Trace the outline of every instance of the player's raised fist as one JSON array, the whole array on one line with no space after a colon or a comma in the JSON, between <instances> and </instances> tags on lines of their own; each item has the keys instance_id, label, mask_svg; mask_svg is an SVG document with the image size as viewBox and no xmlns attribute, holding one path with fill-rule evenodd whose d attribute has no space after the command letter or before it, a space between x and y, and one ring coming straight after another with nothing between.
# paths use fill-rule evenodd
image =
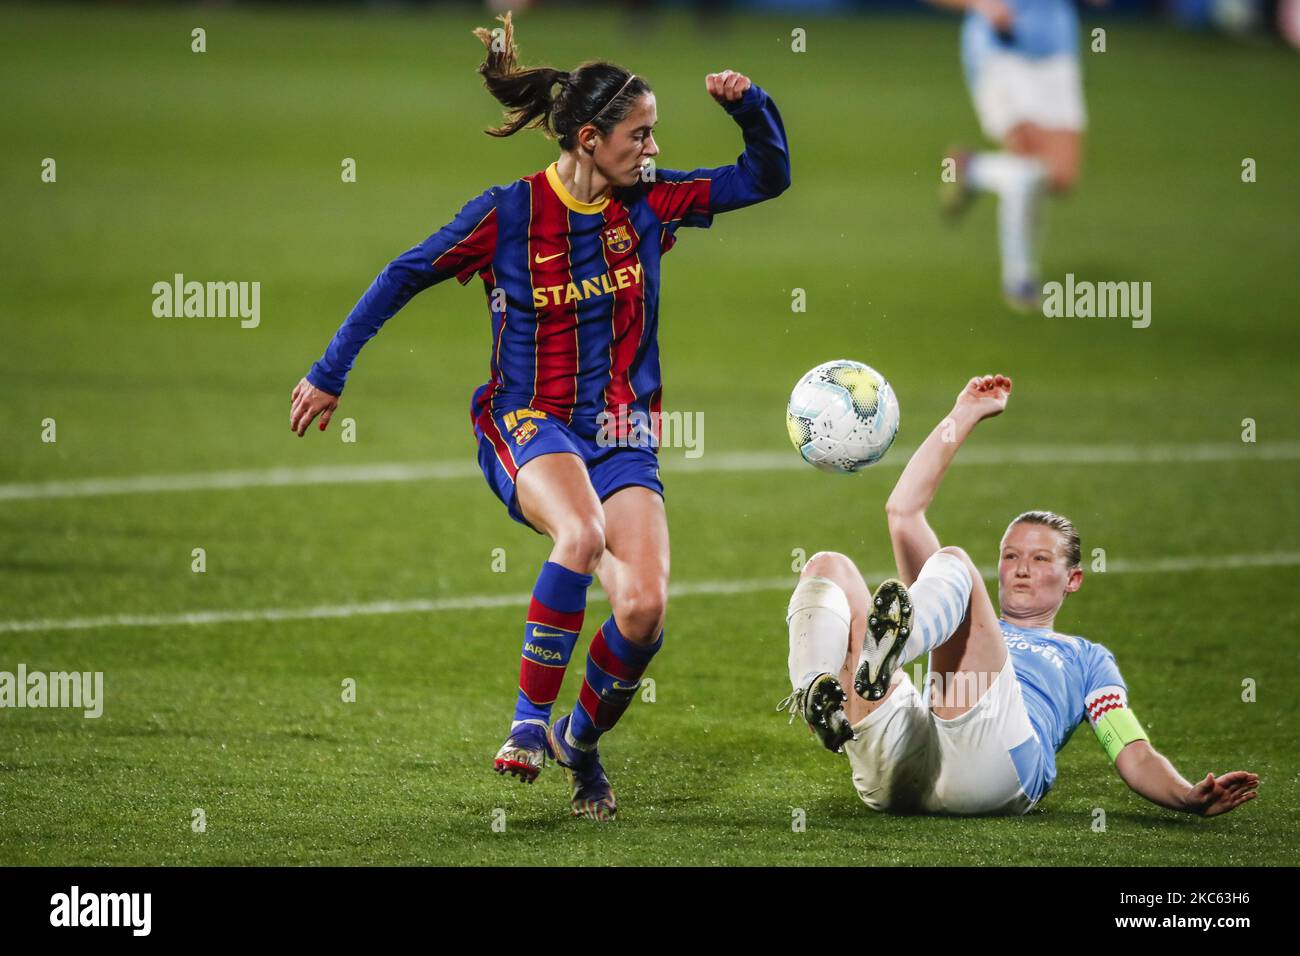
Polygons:
<instances>
[{"instance_id":1,"label":"player's raised fist","mask_svg":"<svg viewBox=\"0 0 1300 956\"><path fill-rule=\"evenodd\" d=\"M322 391L303 378L294 389L291 398L290 428L301 438L316 416L320 416L320 429L324 431L339 401L338 396Z\"/></svg>"},{"instance_id":2,"label":"player's raised fist","mask_svg":"<svg viewBox=\"0 0 1300 956\"><path fill-rule=\"evenodd\" d=\"M708 91L719 103L732 102L738 101L752 84L748 77L730 70L726 70L720 73L713 73L706 75L706 87Z\"/></svg>"}]
</instances>

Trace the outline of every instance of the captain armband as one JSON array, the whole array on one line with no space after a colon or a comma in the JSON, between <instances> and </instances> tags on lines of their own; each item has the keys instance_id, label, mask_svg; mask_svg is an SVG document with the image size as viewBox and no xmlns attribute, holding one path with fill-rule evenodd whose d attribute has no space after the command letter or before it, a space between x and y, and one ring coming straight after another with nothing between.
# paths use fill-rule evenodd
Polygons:
<instances>
[{"instance_id":1,"label":"captain armband","mask_svg":"<svg viewBox=\"0 0 1300 956\"><path fill-rule=\"evenodd\" d=\"M1108 686L1088 695L1085 701L1086 712L1100 743L1108 754L1112 762L1116 761L1120 752L1131 742L1150 739L1132 711L1128 709L1126 695L1123 688L1116 686Z\"/></svg>"},{"instance_id":2,"label":"captain armband","mask_svg":"<svg viewBox=\"0 0 1300 956\"><path fill-rule=\"evenodd\" d=\"M1131 742L1150 739L1131 710L1124 708L1116 708L1102 715L1094 727L1099 740L1113 762L1117 760L1119 753Z\"/></svg>"}]
</instances>

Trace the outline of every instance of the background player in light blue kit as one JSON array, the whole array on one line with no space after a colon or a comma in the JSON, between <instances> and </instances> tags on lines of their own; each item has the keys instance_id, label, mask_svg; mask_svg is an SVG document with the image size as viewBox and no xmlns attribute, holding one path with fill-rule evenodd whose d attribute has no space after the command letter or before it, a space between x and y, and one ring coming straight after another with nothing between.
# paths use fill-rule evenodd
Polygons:
<instances>
[{"instance_id":1,"label":"background player in light blue kit","mask_svg":"<svg viewBox=\"0 0 1300 956\"><path fill-rule=\"evenodd\" d=\"M1049 791L1056 779L1055 755L1086 717L1128 787L1160 806L1208 816L1224 813L1255 797L1259 777L1240 770L1190 783L1154 748L1128 706L1127 689L1112 653L1100 644L1054 630L1055 618L1067 596L1079 590L1083 578L1080 539L1071 521L1050 512L1030 511L1016 517L1002 538L999 565L999 617L976 567L961 548L942 547L925 514L956 451L978 423L1004 411L1013 383L1001 375L971 379L946 417L913 455L886 504L890 534L900 579L883 581L873 597L850 558L825 551L808 560L789 605L791 695L783 705L800 714L828 749L847 751L858 792L871 809L958 814L1025 814ZM930 677L925 701L898 665L928 652Z\"/></svg>"},{"instance_id":2,"label":"background player in light blue kit","mask_svg":"<svg viewBox=\"0 0 1300 956\"><path fill-rule=\"evenodd\" d=\"M944 210L954 219L967 209L977 192L996 194L999 201L999 243L1004 298L1015 308L1036 309L1040 300L1036 237L1039 224L1037 205L1044 188L1061 194L1077 182L1086 117L1079 61L1079 21L1073 0L928 0L935 5L966 11L961 37L961 55L967 83L984 134L1003 147L1000 151L956 151L956 182L945 183Z\"/></svg>"}]
</instances>

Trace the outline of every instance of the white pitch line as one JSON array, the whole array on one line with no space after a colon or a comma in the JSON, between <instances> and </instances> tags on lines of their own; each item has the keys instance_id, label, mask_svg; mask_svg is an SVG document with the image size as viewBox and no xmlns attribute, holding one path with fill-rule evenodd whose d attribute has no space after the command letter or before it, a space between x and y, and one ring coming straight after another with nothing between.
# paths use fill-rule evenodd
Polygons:
<instances>
[{"instance_id":1,"label":"white pitch line","mask_svg":"<svg viewBox=\"0 0 1300 956\"><path fill-rule=\"evenodd\" d=\"M365 465L329 465L163 475L145 475L0 484L0 501L46 499L317 485L460 480L480 477L478 466L467 456L465 460L418 463L380 463ZM1233 443L1155 445L1017 445L966 447L954 461L955 465L1107 465L1231 462L1300 462L1300 441L1255 444ZM687 459L676 449L665 449L661 454L665 471L672 475L803 470L807 467L794 452L728 452ZM914 449L896 448L876 469L902 468Z\"/></svg>"},{"instance_id":2,"label":"white pitch line","mask_svg":"<svg viewBox=\"0 0 1300 956\"><path fill-rule=\"evenodd\" d=\"M0 621L0 633L22 633L120 628L179 627L232 623L289 621L440 612L526 606L531 595L522 593L507 595L495 594L307 607L236 610L215 610L153 615L127 614L77 618ZM1300 552L1285 551L1206 557L1191 556L1136 560L1117 559L1108 563L1108 574L1165 573L1300 565ZM792 589L797 579L793 573L783 577L722 581L705 581L672 585L669 598L678 599L700 596L732 595ZM872 582L894 575L894 569L867 572L863 577ZM981 567L981 574L988 579L996 578L996 568Z\"/></svg>"},{"instance_id":3,"label":"white pitch line","mask_svg":"<svg viewBox=\"0 0 1300 956\"><path fill-rule=\"evenodd\" d=\"M370 465L338 466L282 467L260 470L220 471L183 474L80 479L23 484L0 485L0 501L197 491L332 484L373 483L463 479L481 474L473 461L420 464L384 463Z\"/></svg>"}]
</instances>

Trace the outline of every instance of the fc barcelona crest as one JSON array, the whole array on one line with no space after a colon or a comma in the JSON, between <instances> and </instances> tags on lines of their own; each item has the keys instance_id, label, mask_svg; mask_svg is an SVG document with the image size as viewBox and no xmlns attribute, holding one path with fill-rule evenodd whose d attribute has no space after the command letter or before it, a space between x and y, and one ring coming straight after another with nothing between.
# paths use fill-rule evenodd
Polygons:
<instances>
[{"instance_id":1,"label":"fc barcelona crest","mask_svg":"<svg viewBox=\"0 0 1300 956\"><path fill-rule=\"evenodd\" d=\"M525 444L538 433L538 428L534 422L526 420L513 430L512 434L517 446L521 446Z\"/></svg>"},{"instance_id":2,"label":"fc barcelona crest","mask_svg":"<svg viewBox=\"0 0 1300 956\"><path fill-rule=\"evenodd\" d=\"M632 240L628 232L628 226L624 224L607 228L603 233L607 248L613 254L620 255L630 250L632 246Z\"/></svg>"}]
</instances>

